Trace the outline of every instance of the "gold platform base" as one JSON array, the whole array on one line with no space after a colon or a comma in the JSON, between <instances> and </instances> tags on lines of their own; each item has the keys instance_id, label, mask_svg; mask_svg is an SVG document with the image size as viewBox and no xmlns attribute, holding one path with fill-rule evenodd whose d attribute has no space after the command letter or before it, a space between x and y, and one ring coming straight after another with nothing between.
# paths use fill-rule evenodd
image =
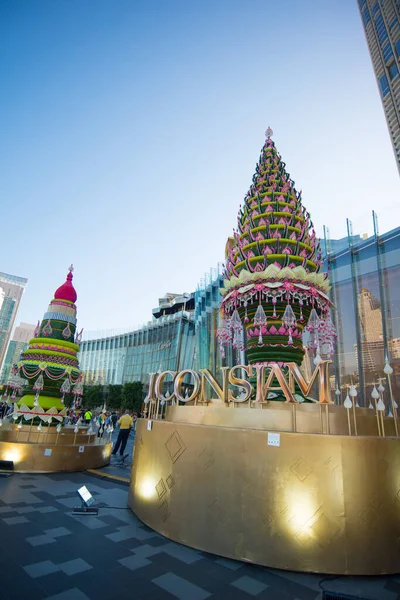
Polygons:
<instances>
[{"instance_id":1,"label":"gold platform base","mask_svg":"<svg viewBox=\"0 0 400 600\"><path fill-rule=\"evenodd\" d=\"M98 440L95 435L89 437L83 429L77 435L71 430L66 429L58 435L54 427L43 427L42 431L38 432L36 426L33 430L25 424L20 430L14 425L0 430L0 460L14 461L14 472L29 472L44 473L65 471L67 472L80 471L102 467L109 464L112 447L111 440Z\"/></svg>"},{"instance_id":2,"label":"gold platform base","mask_svg":"<svg viewBox=\"0 0 400 600\"><path fill-rule=\"evenodd\" d=\"M219 555L281 569L337 574L370 575L400 572L400 438L280 432L278 446L268 445L268 431L246 428L164 421L153 421L151 430L147 430L147 421L141 419L137 425L136 441L129 496L130 507L143 522L168 538L195 548ZM316 424L319 417L319 406L315 406ZM204 413L198 416L198 422L204 420Z\"/></svg>"}]
</instances>

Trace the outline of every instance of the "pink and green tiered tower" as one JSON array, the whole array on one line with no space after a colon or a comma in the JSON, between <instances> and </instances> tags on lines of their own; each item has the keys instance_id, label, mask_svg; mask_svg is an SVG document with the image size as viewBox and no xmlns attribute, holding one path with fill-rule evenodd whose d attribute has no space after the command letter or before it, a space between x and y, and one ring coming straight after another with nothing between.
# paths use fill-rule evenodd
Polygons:
<instances>
[{"instance_id":1,"label":"pink and green tiered tower","mask_svg":"<svg viewBox=\"0 0 400 600\"><path fill-rule=\"evenodd\" d=\"M225 346L231 344L238 350L246 349L247 363L254 364L274 362L283 363L293 362L300 365L304 356L303 333L306 329L310 335L309 345L329 355L332 351L335 334L330 315L329 284L326 274L322 273L322 254L309 214L302 204L301 193L297 192L271 137L273 131L268 127L265 144L262 149L250 189L238 214L238 226L227 243L225 277L221 307L222 311L222 324L217 334L222 352Z\"/></svg>"},{"instance_id":2,"label":"pink and green tiered tower","mask_svg":"<svg viewBox=\"0 0 400 600\"><path fill-rule=\"evenodd\" d=\"M34 338L30 340L29 347L22 355L20 361L16 367L15 372L28 382L20 403L30 408L40 405L43 409L55 408L62 411L65 394L72 393L77 404L82 393L82 379L77 356L82 335L82 331L76 335L77 320L76 315L77 309L75 303L77 298L77 294L72 283L73 275L73 268L71 264L65 283L56 290L42 321L37 325Z\"/></svg>"}]
</instances>

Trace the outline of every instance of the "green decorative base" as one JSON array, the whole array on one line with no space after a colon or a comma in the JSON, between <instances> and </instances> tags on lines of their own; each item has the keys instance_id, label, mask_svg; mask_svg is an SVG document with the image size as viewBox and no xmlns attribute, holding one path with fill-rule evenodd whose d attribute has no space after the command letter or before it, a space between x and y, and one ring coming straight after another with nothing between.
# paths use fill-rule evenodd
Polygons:
<instances>
[{"instance_id":1,"label":"green decorative base","mask_svg":"<svg viewBox=\"0 0 400 600\"><path fill-rule=\"evenodd\" d=\"M63 410L65 407L61 402L60 398L52 396L41 395L39 397L39 404L42 408L47 410L51 408L55 408L59 411ZM34 408L34 403L35 395L27 394L21 398L17 404L20 406L24 404L29 408Z\"/></svg>"}]
</instances>

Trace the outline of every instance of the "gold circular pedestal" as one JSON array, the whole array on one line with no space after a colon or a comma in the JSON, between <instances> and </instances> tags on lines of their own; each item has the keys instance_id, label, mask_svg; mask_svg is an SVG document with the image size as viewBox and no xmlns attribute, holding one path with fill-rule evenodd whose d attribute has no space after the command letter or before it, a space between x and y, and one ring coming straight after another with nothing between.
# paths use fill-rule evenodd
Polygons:
<instances>
[{"instance_id":1,"label":"gold circular pedestal","mask_svg":"<svg viewBox=\"0 0 400 600\"><path fill-rule=\"evenodd\" d=\"M84 429L77 434L71 429L64 428L62 433L57 434L55 427L47 428L46 424L40 433L36 428L25 425L20 429L15 425L0 429L0 460L14 461L14 472L38 472L81 471L104 466L109 464L112 447L111 440L102 440L98 443L95 435L90 436L90 441Z\"/></svg>"},{"instance_id":2,"label":"gold circular pedestal","mask_svg":"<svg viewBox=\"0 0 400 600\"><path fill-rule=\"evenodd\" d=\"M137 426L136 441L129 496L130 507L141 520L160 533L176 541L211 553L281 569L339 574L368 575L400 572L400 438L280 432L279 446L268 445L268 431L244 428L153 420L151 431L147 429L147 421L140 420Z\"/></svg>"}]
</instances>

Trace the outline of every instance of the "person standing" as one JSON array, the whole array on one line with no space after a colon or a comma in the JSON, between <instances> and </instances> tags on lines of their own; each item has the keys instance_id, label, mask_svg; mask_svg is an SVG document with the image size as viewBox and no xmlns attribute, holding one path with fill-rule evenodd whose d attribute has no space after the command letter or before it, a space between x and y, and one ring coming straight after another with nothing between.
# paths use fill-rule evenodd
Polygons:
<instances>
[{"instance_id":1,"label":"person standing","mask_svg":"<svg viewBox=\"0 0 400 600\"><path fill-rule=\"evenodd\" d=\"M132 418L127 409L118 421L118 424L120 428L119 434L112 453L114 456L116 453L120 447L120 456L123 456L131 428L133 424Z\"/></svg>"},{"instance_id":2,"label":"person standing","mask_svg":"<svg viewBox=\"0 0 400 600\"><path fill-rule=\"evenodd\" d=\"M118 415L114 410L111 415L112 426L114 430L116 427L116 426L118 419Z\"/></svg>"},{"instance_id":3,"label":"person standing","mask_svg":"<svg viewBox=\"0 0 400 600\"><path fill-rule=\"evenodd\" d=\"M103 410L98 417L98 427L97 437L101 438L103 435L105 427L106 417L107 419L105 411Z\"/></svg>"},{"instance_id":4,"label":"person standing","mask_svg":"<svg viewBox=\"0 0 400 600\"><path fill-rule=\"evenodd\" d=\"M89 409L85 412L84 417L84 419L87 426L89 426L89 424L92 418L92 413Z\"/></svg>"}]
</instances>

